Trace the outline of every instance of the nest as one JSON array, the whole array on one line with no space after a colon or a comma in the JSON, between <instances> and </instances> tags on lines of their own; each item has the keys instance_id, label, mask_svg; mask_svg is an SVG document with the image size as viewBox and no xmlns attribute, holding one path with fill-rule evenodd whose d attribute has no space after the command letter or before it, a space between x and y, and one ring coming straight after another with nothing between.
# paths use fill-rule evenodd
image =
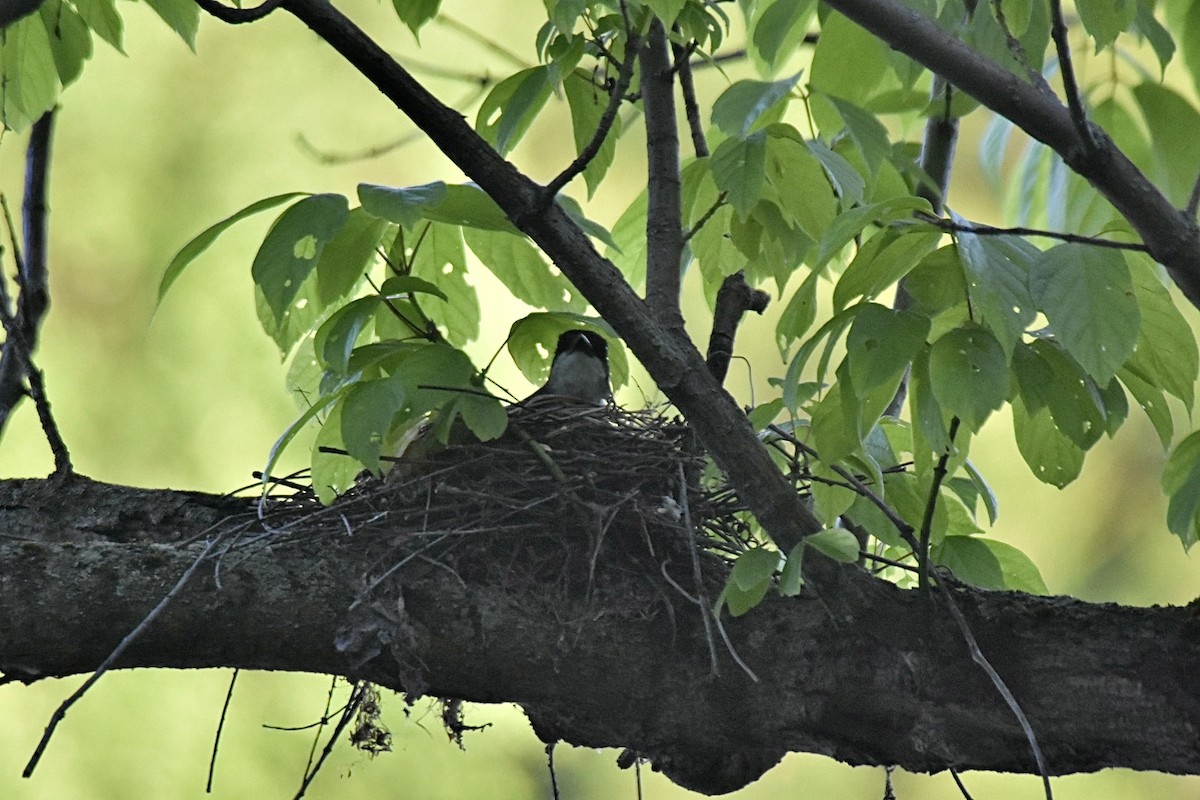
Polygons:
<instances>
[{"instance_id":1,"label":"nest","mask_svg":"<svg viewBox=\"0 0 1200 800\"><path fill-rule=\"evenodd\" d=\"M372 575L363 577L365 595L416 558L451 568L464 579L503 584L518 592L534 587L545 600L561 594L631 598L631 583L660 596L671 575L692 585L692 563L699 556L724 558L747 547L750 538L735 494L714 478L688 426L655 412L559 403L510 408L509 428L499 440L483 443L454 435L447 446L419 440L384 477L365 477L329 508L319 506L310 492L297 492L275 510L293 519L287 526L296 536L329 538L371 548L377 556Z\"/></svg>"}]
</instances>

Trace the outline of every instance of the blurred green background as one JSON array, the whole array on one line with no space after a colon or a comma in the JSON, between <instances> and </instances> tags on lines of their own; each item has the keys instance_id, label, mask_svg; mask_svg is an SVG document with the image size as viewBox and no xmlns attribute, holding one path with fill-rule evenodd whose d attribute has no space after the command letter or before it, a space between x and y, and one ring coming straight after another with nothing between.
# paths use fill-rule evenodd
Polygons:
<instances>
[{"instance_id":1,"label":"blurred green background","mask_svg":"<svg viewBox=\"0 0 1200 800\"><path fill-rule=\"evenodd\" d=\"M157 282L173 254L200 230L258 198L291 190L353 192L359 180L400 186L460 176L433 147L417 139L378 158L328 164L311 151L342 155L380 147L412 133L412 125L325 45L284 12L236 29L204 18L195 56L142 3L122 3L128 58L100 43L80 82L66 91L57 126L51 175L51 305L38 356L60 426L80 471L100 481L221 492L245 484L296 411L283 389L283 366L256 321L248 266L271 215L237 225L183 276L155 315ZM1061 493L1034 480L1012 445L1009 418L1002 413L973 446L974 456L1000 496L1002 512L994 534L1030 553L1053 592L1131 604L1185 603L1200 594L1200 569L1164 527L1165 503L1157 484L1164 457L1148 424L1135 414L1118 437L1091 452L1082 479ZM32 780L19 775L54 708L83 678L0 687L0 799L203 797L209 753L230 673L148 670L108 675L69 713ZM384 708L397 752L372 760L342 745L308 793L308 797L549 797L545 753L518 711L509 707L469 707L467 722L494 726L467 736L465 753L447 742L432 708L421 701L406 713L400 697L388 696ZM224 735L213 797L289 798L297 790L311 744L311 732L279 732L261 726L303 726L321 717L330 680L322 676L245 673L239 680ZM435 22L422 31L421 48L385 5L359 0L340 4L445 100L459 106L478 91L468 83L416 69L427 62L497 78L514 69L457 27ZM797 755L734 797L871 798L883 794L883 770L847 767L817 756ZM1200 779L1109 771L1055 779L1058 798L1200 798ZM448 16L492 36L531 64L541 3L445 2ZM564 798L635 797L634 775L614 767L616 752L561 748L556 756ZM974 165L982 123L966 124L950 200L961 214L998 222L1000 202ZM747 320L739 346L755 365L753 376L736 361L728 384L745 402L784 369L773 343L773 317ZM25 405L0 442L0 476L42 476L52 463L31 407ZM545 181L574 156L562 109L531 131L512 160ZM591 215L609 225L643 184L637 119ZM484 332L471 353L482 364L502 342L508 325L523 313L486 274L472 274L485 308ZM966 773L966 783L976 797L1040 797L1036 778ZM0 140L0 187L18 204L25 138L9 133ZM898 797L959 798L949 777L895 775ZM706 309L694 284L687 311L698 342L707 338ZM649 771L643 777L647 798L690 796ZM494 374L519 396L529 388L503 357ZM631 406L653 391L644 379L622 397ZM725 79L712 70L699 74L700 83L718 90ZM305 450L297 446L285 465L301 466Z\"/></svg>"}]
</instances>

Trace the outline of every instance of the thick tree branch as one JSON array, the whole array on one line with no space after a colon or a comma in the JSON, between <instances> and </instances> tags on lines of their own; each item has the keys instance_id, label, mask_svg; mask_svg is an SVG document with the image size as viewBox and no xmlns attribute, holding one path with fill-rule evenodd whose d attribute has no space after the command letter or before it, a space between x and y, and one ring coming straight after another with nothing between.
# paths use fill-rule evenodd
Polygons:
<instances>
[{"instance_id":1,"label":"thick tree branch","mask_svg":"<svg viewBox=\"0 0 1200 800\"><path fill-rule=\"evenodd\" d=\"M657 309L650 308L634 292L614 265L598 253L590 240L559 206L543 207L542 188L497 154L465 121L460 113L440 103L372 40L325 0L290 0L284 7L331 45L431 138L435 145L500 205L514 223L546 253L631 348L665 394L688 418L705 446L766 530L785 547L822 527L771 460L740 408L709 373L703 358L679 326L664 324Z\"/></svg>"},{"instance_id":2,"label":"thick tree branch","mask_svg":"<svg viewBox=\"0 0 1200 800\"><path fill-rule=\"evenodd\" d=\"M1096 145L1092 149L1082 137L1069 111L1047 87L1031 84L972 49L933 22L895 0L828 0L829 5L895 48L940 75L1057 152L1072 169L1087 180L1118 209L1139 233L1153 258L1164 265L1175 282L1194 305L1200 306L1200 226L1183 211L1175 207L1099 128L1090 126Z\"/></svg>"},{"instance_id":3,"label":"thick tree branch","mask_svg":"<svg viewBox=\"0 0 1200 800\"><path fill-rule=\"evenodd\" d=\"M646 232L647 270L646 301L667 325L682 327L683 321L679 310L681 277L680 268L682 249L679 144L674 96L674 76L671 47L663 24L656 18L651 22L646 45L641 56L641 87L647 136L647 169L648 195Z\"/></svg>"},{"instance_id":4,"label":"thick tree branch","mask_svg":"<svg viewBox=\"0 0 1200 800\"><path fill-rule=\"evenodd\" d=\"M724 621L736 649L762 680L756 684L735 668L710 681L709 651L698 614L681 612L672 619L661 606L596 608L594 596L555 597L552 609L537 588L496 584L470 568L472 547L481 561L495 556L477 539L464 539L455 552L458 571L415 558L383 585L392 621L379 630L399 644L355 670L335 645L375 553L365 537L314 538L299 528L269 549L234 550L223 557L219 585L205 566L125 654L118 667L231 667L306 671L369 679L398 690L414 690L411 671L394 659L420 664L426 693L481 702L516 702L524 707L542 736L591 747L630 747L682 783L704 791L728 791L754 779L787 751L820 752L850 764L896 764L912 771L975 769L1037 773L1020 727L973 662L955 623L935 595L902 590L858 572L845 572L836 592L771 599L746 617ZM1185 607L1132 608L1018 594L951 588L977 643L1029 715L1052 773L1063 774L1117 766L1200 775L1200 683L1200 601ZM184 493L123 488L74 479L64 488L46 481L5 481L0 521L0 671L25 680L89 672L165 596L203 547L202 538L219 532L227 499Z\"/></svg>"}]
</instances>

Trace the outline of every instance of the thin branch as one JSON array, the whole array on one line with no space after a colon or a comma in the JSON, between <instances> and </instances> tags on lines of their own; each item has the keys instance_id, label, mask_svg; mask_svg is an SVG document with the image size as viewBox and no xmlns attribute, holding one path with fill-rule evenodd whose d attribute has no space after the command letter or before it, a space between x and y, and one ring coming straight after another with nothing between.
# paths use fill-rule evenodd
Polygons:
<instances>
[{"instance_id":1,"label":"thin branch","mask_svg":"<svg viewBox=\"0 0 1200 800\"><path fill-rule=\"evenodd\" d=\"M959 232L982 236L997 235L1036 236L1072 243L1082 244L1102 248L1141 252L1149 252L1145 243L1128 243L1063 232L1025 227L997 227L977 223L963 224L950 219L942 218L933 219L923 216L922 220L949 232Z\"/></svg>"},{"instance_id":2,"label":"thin branch","mask_svg":"<svg viewBox=\"0 0 1200 800\"><path fill-rule=\"evenodd\" d=\"M1192 190L1186 210L1188 217L1195 220L1198 207L1200 207L1200 176L1198 176Z\"/></svg>"},{"instance_id":3,"label":"thin branch","mask_svg":"<svg viewBox=\"0 0 1200 800\"><path fill-rule=\"evenodd\" d=\"M229 24L243 24L257 21L265 17L283 5L286 0L267 0L258 6L246 9L225 6L217 0L194 0L199 7L214 17Z\"/></svg>"},{"instance_id":4,"label":"thin branch","mask_svg":"<svg viewBox=\"0 0 1200 800\"><path fill-rule=\"evenodd\" d=\"M599 152L610 132L617 117L621 103L629 87L634 71L634 66L642 50L642 37L638 31L632 29L628 35L625 58L620 67L617 78L612 87L608 103L598 122L592 138L568 167L546 185L545 194L547 203L552 202L562 188L574 178L583 172Z\"/></svg>"},{"instance_id":5,"label":"thin branch","mask_svg":"<svg viewBox=\"0 0 1200 800\"><path fill-rule=\"evenodd\" d=\"M929 551L933 519L942 484L947 476L947 465L953 449L960 422L959 417L954 417L951 422L948 434L948 444L934 468L930 487L919 535L919 545L916 553L920 567L919 585L923 590L929 586L930 558Z\"/></svg>"},{"instance_id":6,"label":"thin branch","mask_svg":"<svg viewBox=\"0 0 1200 800\"><path fill-rule=\"evenodd\" d=\"M845 480L853 490L873 503L895 527L903 540L916 552L919 546L912 527L877 493L851 472L838 464L828 464L829 468ZM793 434L772 423L768 429L790 442L811 458L821 460L816 450Z\"/></svg>"},{"instance_id":7,"label":"thin branch","mask_svg":"<svg viewBox=\"0 0 1200 800\"><path fill-rule=\"evenodd\" d=\"M722 191L711 206L682 237L682 242L685 243L694 237L725 203L727 196L727 192Z\"/></svg>"},{"instance_id":8,"label":"thin branch","mask_svg":"<svg viewBox=\"0 0 1200 800\"><path fill-rule=\"evenodd\" d=\"M173 587L131 632L130 631L81 686L66 699L54 712L33 754L23 771L22 776L28 778L32 775L58 725L64 719L69 708L83 696L108 670L133 642L140 637L183 589L201 564L205 561L214 547L223 537L219 535L209 540L204 549L198 554Z\"/></svg>"},{"instance_id":9,"label":"thin branch","mask_svg":"<svg viewBox=\"0 0 1200 800\"><path fill-rule=\"evenodd\" d=\"M355 685L345 708L332 733L315 764L306 774L298 791L294 796L294 800L300 800L305 794L312 781L316 776L331 753L339 737L353 718L364 698L365 692L365 681L359 681Z\"/></svg>"},{"instance_id":10,"label":"thin branch","mask_svg":"<svg viewBox=\"0 0 1200 800\"><path fill-rule=\"evenodd\" d=\"M211 795L214 778L216 761L223 730L236 683L241 670L235 668L232 673L220 715L217 729L214 736L213 746L211 754L205 791Z\"/></svg>"},{"instance_id":11,"label":"thin branch","mask_svg":"<svg viewBox=\"0 0 1200 800\"><path fill-rule=\"evenodd\" d=\"M709 153L699 106L697 101L690 57L694 49L694 41L691 46L686 47L672 42L672 47L686 115L688 121L694 152L697 158L707 157Z\"/></svg>"},{"instance_id":12,"label":"thin branch","mask_svg":"<svg viewBox=\"0 0 1200 800\"><path fill-rule=\"evenodd\" d=\"M498 42L482 34L478 28L458 21L444 13L439 13L434 17L434 21L459 33L478 44L490 52L508 61L514 66L521 68L528 68L532 65Z\"/></svg>"},{"instance_id":13,"label":"thin branch","mask_svg":"<svg viewBox=\"0 0 1200 800\"><path fill-rule=\"evenodd\" d=\"M655 314L670 326L683 325L680 310L681 261L682 247L679 147L669 40L662 22L656 18L651 22L647 44L641 54L641 90L643 99L647 137L648 175L648 197L646 230L647 256L646 301Z\"/></svg>"},{"instance_id":14,"label":"thin branch","mask_svg":"<svg viewBox=\"0 0 1200 800\"><path fill-rule=\"evenodd\" d=\"M951 167L958 137L959 126L958 120L952 113L954 90L951 84L939 76L934 76L930 92L931 102L942 101L942 113L930 117L926 123L918 163L930 182L921 181L916 190L917 195L929 200L935 216L941 216L948 193ZM884 411L885 416L898 417L907 397L911 370L907 369L891 401ZM905 311L911 306L912 300L908 292L906 278L902 278L897 286L892 308Z\"/></svg>"},{"instance_id":15,"label":"thin branch","mask_svg":"<svg viewBox=\"0 0 1200 800\"><path fill-rule=\"evenodd\" d=\"M944 581L939 580L937 584L966 643L973 661L983 669L1018 721L1032 752L1042 780L1046 800L1053 799L1048 767L1032 726L1020 705L1002 678L983 653L951 591Z\"/></svg>"},{"instance_id":16,"label":"thin branch","mask_svg":"<svg viewBox=\"0 0 1200 800\"><path fill-rule=\"evenodd\" d=\"M50 158L50 146L55 112L52 108L33 125L27 150L23 218L25 249L23 256L6 198L0 194L0 201L18 269L19 296L14 309L2 276L0 276L0 321L7 335L0 357L0 431L2 431L16 405L26 393L32 399L55 462L54 476L65 477L73 473L69 452L51 412L44 385L43 376L32 359L41 323L49 304L47 238L48 225L46 196ZM28 390L23 386L22 377L28 382Z\"/></svg>"},{"instance_id":17,"label":"thin branch","mask_svg":"<svg viewBox=\"0 0 1200 800\"><path fill-rule=\"evenodd\" d=\"M1056 48L1063 85L1071 118L1085 147L1088 152L1094 151L1098 146L1086 113L1074 71L1067 28L1062 9L1061 0L1049 0L1052 20L1051 34Z\"/></svg>"},{"instance_id":18,"label":"thin branch","mask_svg":"<svg viewBox=\"0 0 1200 800\"><path fill-rule=\"evenodd\" d=\"M711 678L719 676L719 667L713 629L713 612L711 603L706 593L698 552L699 546L690 510L690 503L687 490L687 480L682 460L677 465L679 488L679 504L682 510L681 520L692 564L693 578L696 594L695 600L702 618L709 653Z\"/></svg>"}]
</instances>

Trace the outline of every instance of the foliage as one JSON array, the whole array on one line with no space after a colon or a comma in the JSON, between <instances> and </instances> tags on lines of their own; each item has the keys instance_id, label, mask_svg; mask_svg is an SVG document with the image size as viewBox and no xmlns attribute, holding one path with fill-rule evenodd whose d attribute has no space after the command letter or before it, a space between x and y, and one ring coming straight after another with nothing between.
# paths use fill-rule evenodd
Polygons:
<instances>
[{"instance_id":1,"label":"foliage","mask_svg":"<svg viewBox=\"0 0 1200 800\"><path fill-rule=\"evenodd\" d=\"M1104 245L1129 242L1128 225L1111 204L1044 145L1016 138L1011 122L995 116L980 159L998 184L1006 157L1019 162L1006 199L1015 223L1081 235L1070 241L977 229L952 211L943 220L930 200L939 194L906 131L929 117L990 114L839 14L811 1L740 0L735 21L722 5L690 0L546 0L547 18L534 43L540 62L497 81L474 113L476 131L505 155L535 126L552 124L551 106L565 104L578 153L590 146L631 43L640 39L656 15L699 66L740 35L759 79L731 80L718 97L697 97L711 154L694 154L681 162L681 229L688 233L685 261L711 301L724 278L738 271L780 297L775 339L787 366L764 405L788 422L761 435L778 444L780 429L804 443L802 484L826 529L785 555L768 542L741 555L721 602L739 614L775 585L786 594L799 590L799 561L808 546L841 560L867 554L911 564L912 546L877 506L883 502L928 542L930 557L976 585L1046 591L1035 567L1015 548L982 535L980 508L994 522L997 502L969 458L972 439L994 413L1010 409L1018 449L1036 478L1060 488L1077 478L1089 449L1121 428L1133 404L1147 414L1167 450L1177 433L1168 395L1190 414L1200 365L1195 337L1173 300L1164 271L1139 250ZM480 301L466 275L478 262L534 312L512 327L507 347L527 377L540 379L557 333L579 324L615 334L479 186L436 182L406 188L360 184L356 200L333 194L286 195L260 200L207 230L183 248L164 274L161 291L230 224L287 201L252 261L260 320L290 365L289 385L304 409L276 450L312 421L323 423L313 454L314 479L326 500L343 490L362 467L380 472L408 434L431 419L444 441L456 419L485 441L502 433L507 420L486 376L460 349L479 335ZM1187 203L1200 162L1191 133L1200 111L1159 77L1179 66L1200 86L1200 45L1193 2L1168 0L1114 3L1079 2L1075 62L1109 64L1082 90L1090 115L1176 203ZM113 0L54 0L4 31L4 124L19 130L56 102L59 89L77 79L95 34L120 49L122 23ZM908 5L1020 77L1059 70L1046 3L970 4L913 0ZM643 192L609 228L590 220L571 195L556 199L637 289L645 283L647 196ZM1200 531L1200 454L1193 434L1174 449L1162 482L1171 497L1168 526L1190 548ZM614 168L625 163L619 122L602 139L581 175L589 199ZM191 46L197 13L191 2L156 0L150 6ZM439 12L437 0L394 0L395 11L415 35ZM614 376L622 383L628 371L623 350L614 347ZM841 474L857 475L875 497L849 489ZM863 538L852 545L842 522L852 522ZM639 109L637 73L628 104ZM906 302L891 302L901 281Z\"/></svg>"}]
</instances>

